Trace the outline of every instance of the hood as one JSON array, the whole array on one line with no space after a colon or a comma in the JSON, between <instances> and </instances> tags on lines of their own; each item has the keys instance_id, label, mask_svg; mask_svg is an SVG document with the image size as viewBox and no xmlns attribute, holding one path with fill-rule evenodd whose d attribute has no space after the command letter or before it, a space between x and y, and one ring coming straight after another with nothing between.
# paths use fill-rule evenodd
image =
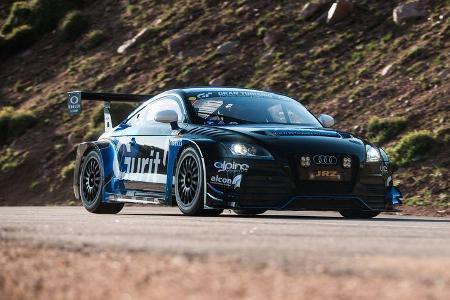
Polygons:
<instances>
[{"instance_id":1,"label":"hood","mask_svg":"<svg viewBox=\"0 0 450 300\"><path fill-rule=\"evenodd\" d=\"M295 154L301 153L348 154L358 156L362 162L365 158L365 147L363 141L346 132L323 128L311 128L296 126L274 125L228 125L226 126L216 126L213 128L220 128L229 134L233 132L236 134L242 135L254 140L259 144L274 154L278 153Z\"/></svg>"}]
</instances>

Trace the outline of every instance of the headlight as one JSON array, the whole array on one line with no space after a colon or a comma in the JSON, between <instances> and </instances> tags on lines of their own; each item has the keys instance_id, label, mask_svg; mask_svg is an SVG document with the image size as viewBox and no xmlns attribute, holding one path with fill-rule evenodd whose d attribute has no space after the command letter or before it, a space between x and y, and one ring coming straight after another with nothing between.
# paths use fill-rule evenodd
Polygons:
<instances>
[{"instance_id":1,"label":"headlight","mask_svg":"<svg viewBox=\"0 0 450 300\"><path fill-rule=\"evenodd\" d=\"M228 148L234 156L238 156L251 157L269 159L273 159L272 155L266 150L264 148L254 145L245 144L241 143L235 143L231 144L227 144Z\"/></svg>"},{"instance_id":2,"label":"headlight","mask_svg":"<svg viewBox=\"0 0 450 300\"><path fill-rule=\"evenodd\" d=\"M381 157L380 153L378 149L369 145L366 145L366 157L367 157L366 161L369 162L377 162L381 161Z\"/></svg>"}]
</instances>

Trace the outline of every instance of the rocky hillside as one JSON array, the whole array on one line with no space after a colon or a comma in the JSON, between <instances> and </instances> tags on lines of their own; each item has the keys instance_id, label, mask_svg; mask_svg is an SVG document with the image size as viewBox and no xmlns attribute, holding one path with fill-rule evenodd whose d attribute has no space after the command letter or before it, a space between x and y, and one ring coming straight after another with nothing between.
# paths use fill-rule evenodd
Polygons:
<instances>
[{"instance_id":1,"label":"rocky hillside","mask_svg":"<svg viewBox=\"0 0 450 300\"><path fill-rule=\"evenodd\" d=\"M72 202L71 181L75 144L87 136L94 136L98 125L95 116L98 110L92 102L80 117L70 119L66 113L64 92L76 89L122 92L156 93L170 88L210 84L258 88L286 94L299 100L317 114L324 112L334 115L338 121L337 127L354 132L380 144L388 150L398 169L397 182L405 193L408 204L431 207L436 211L444 211L449 208L449 187L450 35L450 0L412 1L389 0L383 1L315 1L285 0L281 1L155 0L113 0L81 1L34 0L29 2L5 1L1 3L0 68L0 205L62 203Z\"/></svg>"}]
</instances>

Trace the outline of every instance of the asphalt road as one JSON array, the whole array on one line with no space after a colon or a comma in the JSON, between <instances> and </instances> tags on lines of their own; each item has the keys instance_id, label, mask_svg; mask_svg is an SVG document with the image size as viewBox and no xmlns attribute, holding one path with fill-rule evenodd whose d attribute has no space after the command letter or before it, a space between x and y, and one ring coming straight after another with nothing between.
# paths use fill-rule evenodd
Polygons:
<instances>
[{"instance_id":1,"label":"asphalt road","mask_svg":"<svg viewBox=\"0 0 450 300\"><path fill-rule=\"evenodd\" d=\"M347 220L334 213L300 212L270 212L255 218L243 218L226 211L222 217L183 217L177 208L145 207L127 207L119 215L96 215L88 213L81 207L0 207L0 294L6 299L144 299L238 299L447 299L450 292L450 219L383 215L372 220Z\"/></svg>"},{"instance_id":2,"label":"asphalt road","mask_svg":"<svg viewBox=\"0 0 450 300\"><path fill-rule=\"evenodd\" d=\"M357 259L375 257L419 259L442 259L446 261L450 260L450 218L414 217L383 215L371 220L345 220L336 213L310 212L268 212L261 216L253 218L242 218L226 210L221 217L189 217L181 215L177 208L161 207L126 207L119 215L96 215L88 213L81 207L0 207L0 239L15 239L76 248L91 246L112 249L145 251L157 254L173 254L229 257L248 263L260 263L300 267L304 270L313 269L319 264L335 265L346 264Z\"/></svg>"}]
</instances>

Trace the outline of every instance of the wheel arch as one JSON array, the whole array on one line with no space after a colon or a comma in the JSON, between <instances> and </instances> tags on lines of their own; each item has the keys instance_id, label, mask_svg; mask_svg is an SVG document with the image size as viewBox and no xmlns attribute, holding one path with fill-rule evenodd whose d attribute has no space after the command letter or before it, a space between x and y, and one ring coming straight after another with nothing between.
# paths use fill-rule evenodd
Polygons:
<instances>
[{"instance_id":1,"label":"wheel arch","mask_svg":"<svg viewBox=\"0 0 450 300\"><path fill-rule=\"evenodd\" d=\"M177 138L170 141L169 152L169 157L167 169L167 181L165 195L165 201L170 205L175 205L176 201L174 201L173 196L173 181L175 174L177 165L180 157L182 153L186 148L191 147L195 149L200 155L203 173L204 187L203 195L206 202L206 177L207 171L206 164L205 160L206 160L205 154L212 150L212 148L217 142L210 140L197 140L185 138Z\"/></svg>"},{"instance_id":2,"label":"wheel arch","mask_svg":"<svg viewBox=\"0 0 450 300\"><path fill-rule=\"evenodd\" d=\"M114 147L110 141L105 141L101 141L87 142L79 144L77 147L73 183L74 194L76 199L80 201L79 186L79 178L82 164L85 158L92 150L97 151L101 158L104 170L105 182L105 186L110 180L112 175L112 166L110 158L111 153L114 153ZM105 168L109 165L111 168Z\"/></svg>"}]
</instances>

